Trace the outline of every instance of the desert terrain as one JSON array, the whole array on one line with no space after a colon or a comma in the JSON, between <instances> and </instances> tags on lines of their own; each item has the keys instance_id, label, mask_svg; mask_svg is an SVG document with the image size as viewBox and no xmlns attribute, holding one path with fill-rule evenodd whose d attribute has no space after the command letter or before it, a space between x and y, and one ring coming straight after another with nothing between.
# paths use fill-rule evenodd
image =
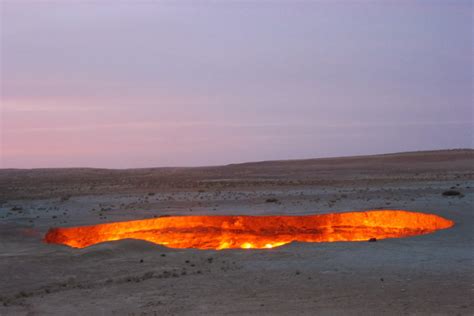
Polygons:
<instances>
[{"instance_id":1,"label":"desert terrain","mask_svg":"<svg viewBox=\"0 0 474 316\"><path fill-rule=\"evenodd\" d=\"M474 253L473 249L474 199L474 150L465 149L337 158L261 162L197 168L161 168L116 170L94 169L0 169L0 315L328 315L474 315ZM266 250L219 250L173 249L137 240L124 240L105 243L82 249L43 243L43 237L50 227L65 227L176 215L299 215L368 210L373 209L400 209L435 214L456 222L455 227L427 235L398 239L387 239L374 242L297 243ZM442 195L449 190L459 192L459 195Z\"/></svg>"}]
</instances>

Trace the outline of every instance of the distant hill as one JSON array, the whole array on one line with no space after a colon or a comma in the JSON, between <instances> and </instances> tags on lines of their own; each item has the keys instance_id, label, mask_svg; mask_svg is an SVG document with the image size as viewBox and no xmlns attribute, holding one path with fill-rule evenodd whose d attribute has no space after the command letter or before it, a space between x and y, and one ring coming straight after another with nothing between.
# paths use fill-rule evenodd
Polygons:
<instances>
[{"instance_id":1,"label":"distant hill","mask_svg":"<svg viewBox=\"0 0 474 316\"><path fill-rule=\"evenodd\" d=\"M297 185L322 185L339 181L362 181L382 179L398 179L429 180L432 172L445 177L474 177L474 149L469 149L410 152L376 155L295 160L267 161L204 167L181 167L126 169L121 170L111 169L78 168L46 169L0 169L0 197L4 198L53 197L68 194L99 194L107 192L117 192L169 190L201 190L209 187L227 189L238 186L250 187L263 184L274 186Z\"/></svg>"}]
</instances>

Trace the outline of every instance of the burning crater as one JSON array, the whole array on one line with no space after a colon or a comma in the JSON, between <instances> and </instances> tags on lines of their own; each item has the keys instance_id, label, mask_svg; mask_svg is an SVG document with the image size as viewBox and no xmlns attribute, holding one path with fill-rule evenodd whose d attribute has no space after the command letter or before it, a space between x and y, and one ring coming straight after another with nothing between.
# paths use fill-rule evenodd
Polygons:
<instances>
[{"instance_id":1,"label":"burning crater","mask_svg":"<svg viewBox=\"0 0 474 316\"><path fill-rule=\"evenodd\" d=\"M151 219L112 223L66 228L53 228L48 231L44 240L48 243L62 244L77 248L83 248L102 242L126 239L140 239L173 248L224 249L232 248L255 249L273 248L284 245L294 241L306 242L366 241L371 239L400 238L431 233L438 230L452 227L455 223L436 215L396 210L337 213L305 216L174 216Z\"/></svg>"}]
</instances>

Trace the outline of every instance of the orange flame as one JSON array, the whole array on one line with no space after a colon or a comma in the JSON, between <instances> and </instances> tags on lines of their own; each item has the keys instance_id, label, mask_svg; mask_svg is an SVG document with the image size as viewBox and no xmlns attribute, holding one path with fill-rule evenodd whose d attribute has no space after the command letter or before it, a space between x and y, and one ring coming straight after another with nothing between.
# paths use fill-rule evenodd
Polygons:
<instances>
[{"instance_id":1,"label":"orange flame","mask_svg":"<svg viewBox=\"0 0 474 316\"><path fill-rule=\"evenodd\" d=\"M255 249L265 249L277 247L295 241L306 242L366 241L372 238L378 239L407 237L431 233L437 230L451 228L455 223L436 215L396 210L378 211L353 212L303 216L176 216L151 219L66 228L53 228L48 231L45 237L47 243L63 244L76 248L83 248L102 242L126 239L140 239L173 248L225 249L230 248Z\"/></svg>"}]
</instances>

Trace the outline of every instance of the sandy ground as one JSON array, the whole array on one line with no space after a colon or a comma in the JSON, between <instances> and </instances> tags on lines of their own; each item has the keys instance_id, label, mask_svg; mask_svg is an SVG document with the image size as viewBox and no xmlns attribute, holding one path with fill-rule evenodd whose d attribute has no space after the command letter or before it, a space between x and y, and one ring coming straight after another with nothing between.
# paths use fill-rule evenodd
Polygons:
<instances>
[{"instance_id":1,"label":"sandy ground","mask_svg":"<svg viewBox=\"0 0 474 316\"><path fill-rule=\"evenodd\" d=\"M255 163L220 167L123 170L69 169L47 170L0 170L0 315L221 315L225 314L248 315L349 315L411 314L422 315L473 315L474 253L473 249L474 197L474 150L456 150L363 157ZM381 240L376 242L318 243L296 243L269 250L234 250L214 251L170 249L141 241L127 240L102 244L79 250L40 242L44 233L52 226L72 226L169 215L226 214L312 214L372 209L378 208L411 210L441 215L457 222L454 228L428 235L402 239ZM445 197L441 193L451 188L460 191L462 196ZM278 203L265 203L268 197L278 198Z\"/></svg>"}]
</instances>

